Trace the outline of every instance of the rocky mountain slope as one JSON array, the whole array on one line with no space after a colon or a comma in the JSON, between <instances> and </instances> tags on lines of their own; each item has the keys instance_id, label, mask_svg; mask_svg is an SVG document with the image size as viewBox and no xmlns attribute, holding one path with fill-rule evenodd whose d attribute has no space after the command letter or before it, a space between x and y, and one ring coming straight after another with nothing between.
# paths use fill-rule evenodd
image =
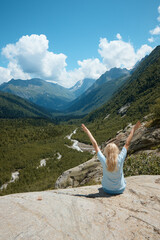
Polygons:
<instances>
[{"instance_id":1,"label":"rocky mountain slope","mask_svg":"<svg viewBox=\"0 0 160 240\"><path fill-rule=\"evenodd\" d=\"M124 171L125 175L139 174L143 174L142 167L145 174L151 174L151 169L147 170L146 166L142 164L148 164L148 168L151 164L151 168L153 168L152 164L157 159L153 160L152 158L160 157L160 126L147 127L147 122L143 122L141 128L137 131L132 140L128 152L128 159L130 155L135 157L135 164L133 159L130 160L126 159L126 164L124 167ZM75 187L82 186L86 184L88 185L98 183L100 183L102 178L102 167L100 162L95 155L92 159L86 162L64 172L57 180L55 186L56 188L60 188ZM117 134L115 138L113 138L106 142L101 145L102 153L104 148L108 143L112 142L116 143L120 150L124 145L126 140L133 126L130 123L124 130L120 130ZM159 172L160 166L157 160L155 168L156 170L156 165ZM81 145L79 142L79 148ZM142 154L146 154L143 157Z\"/></svg>"},{"instance_id":2,"label":"rocky mountain slope","mask_svg":"<svg viewBox=\"0 0 160 240\"><path fill-rule=\"evenodd\" d=\"M88 89L95 81L94 79L85 79L80 81L75 84L72 88L68 89L57 84L45 81L41 79L35 78L28 80L15 79L11 79L9 82L1 84L0 86L0 90L4 92L11 93L15 95L30 101L38 105L51 110L59 110L59 111L64 109L68 106L69 102L70 102L76 98Z\"/></svg>"},{"instance_id":3,"label":"rocky mountain slope","mask_svg":"<svg viewBox=\"0 0 160 240\"><path fill-rule=\"evenodd\" d=\"M4 83L0 86L0 90L4 92L12 93L13 94L19 96L45 108L55 110L60 110L64 108L67 104L68 102L73 100L75 98L74 93L71 92L67 89L57 84L49 82L47 82L41 79L35 78L33 79L27 80L23 80L19 79L15 80L13 79L6 83Z\"/></svg>"},{"instance_id":4,"label":"rocky mountain slope","mask_svg":"<svg viewBox=\"0 0 160 240\"><path fill-rule=\"evenodd\" d=\"M94 79L85 78L85 79L78 81L74 86L69 89L72 93L74 93L76 98L80 96L82 94L90 87L94 84L96 80Z\"/></svg>"},{"instance_id":5,"label":"rocky mountain slope","mask_svg":"<svg viewBox=\"0 0 160 240\"><path fill-rule=\"evenodd\" d=\"M117 239L121 240L138 239L150 239L159 240L160 232L160 223L159 219L160 207L160 175L156 176L136 176L127 178L127 187L123 195L111 196L104 193L100 185L68 189L39 192L35 192L7 195L0 198L1 213L0 216L0 239L14 239L18 240L23 239L28 239L33 240L37 239L54 240L52 239L61 240L63 239L68 240L92 240Z\"/></svg>"},{"instance_id":6,"label":"rocky mountain slope","mask_svg":"<svg viewBox=\"0 0 160 240\"><path fill-rule=\"evenodd\" d=\"M103 74L102 74L100 78L95 81L96 82L82 94L77 98L71 102L69 108L67 108L67 112L80 115L85 114L94 110L104 104L107 100L111 98L111 97L117 90L117 89L125 83L130 75L130 71L126 70L128 69L113 68L111 70L107 71Z\"/></svg>"}]
</instances>

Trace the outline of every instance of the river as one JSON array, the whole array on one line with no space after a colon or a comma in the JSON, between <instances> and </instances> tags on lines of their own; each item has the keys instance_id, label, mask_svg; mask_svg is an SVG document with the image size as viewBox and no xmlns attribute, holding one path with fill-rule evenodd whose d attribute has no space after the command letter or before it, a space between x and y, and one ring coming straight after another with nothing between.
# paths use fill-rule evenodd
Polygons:
<instances>
[{"instance_id":1,"label":"river","mask_svg":"<svg viewBox=\"0 0 160 240\"><path fill-rule=\"evenodd\" d=\"M73 142L73 146L72 144L71 148L81 152L87 151L92 153L93 155L95 152L95 151L92 145L82 143L74 139L71 139L74 134L76 134L77 130L76 128L71 134L66 136L66 138L67 138ZM70 147L69 145L68 147Z\"/></svg>"}]
</instances>

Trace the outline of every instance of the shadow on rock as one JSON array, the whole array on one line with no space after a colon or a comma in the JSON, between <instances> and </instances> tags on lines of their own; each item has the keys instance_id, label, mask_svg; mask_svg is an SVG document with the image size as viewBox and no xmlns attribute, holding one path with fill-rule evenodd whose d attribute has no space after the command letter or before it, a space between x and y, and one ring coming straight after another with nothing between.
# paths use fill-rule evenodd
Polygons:
<instances>
[{"instance_id":1,"label":"shadow on rock","mask_svg":"<svg viewBox=\"0 0 160 240\"><path fill-rule=\"evenodd\" d=\"M104 197L108 198L118 196L116 195L121 195L119 194L111 195L105 192L104 192L103 188L99 188L98 191L100 192L96 193L90 194L85 195L87 194L75 194L74 196L84 197L91 198L100 198Z\"/></svg>"}]
</instances>

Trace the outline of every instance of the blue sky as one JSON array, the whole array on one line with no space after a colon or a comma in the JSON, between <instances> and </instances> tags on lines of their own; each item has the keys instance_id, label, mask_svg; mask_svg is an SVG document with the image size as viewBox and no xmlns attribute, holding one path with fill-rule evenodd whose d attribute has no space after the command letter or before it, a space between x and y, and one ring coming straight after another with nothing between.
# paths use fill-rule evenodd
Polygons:
<instances>
[{"instance_id":1,"label":"blue sky","mask_svg":"<svg viewBox=\"0 0 160 240\"><path fill-rule=\"evenodd\" d=\"M69 87L85 77L97 78L103 73L113 67L125 67L129 69L133 67L135 63L147 54L150 53L155 46L159 45L160 39L160 1L154 0L81 0L21 0L0 0L0 72L0 83L8 81L12 78L28 79L34 77L39 77L46 80L52 81L64 86Z\"/></svg>"}]
</instances>

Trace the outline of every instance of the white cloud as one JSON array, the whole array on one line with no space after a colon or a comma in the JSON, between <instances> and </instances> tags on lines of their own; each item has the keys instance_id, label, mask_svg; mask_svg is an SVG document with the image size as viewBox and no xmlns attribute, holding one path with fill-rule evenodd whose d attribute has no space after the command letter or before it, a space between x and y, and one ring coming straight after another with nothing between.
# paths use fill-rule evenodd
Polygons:
<instances>
[{"instance_id":1,"label":"white cloud","mask_svg":"<svg viewBox=\"0 0 160 240\"><path fill-rule=\"evenodd\" d=\"M150 34L155 35L159 35L160 33L160 27L158 26L156 27L152 30L150 30Z\"/></svg>"},{"instance_id":2,"label":"white cloud","mask_svg":"<svg viewBox=\"0 0 160 240\"><path fill-rule=\"evenodd\" d=\"M140 61L144 56L152 51L152 49L151 47L147 45L143 45L136 53L134 49L134 47L130 44L132 43L122 41L121 39L112 41L109 42L106 38L102 38L100 39L99 50L98 50L103 60L103 62L107 69L113 68L114 67L131 69L139 59Z\"/></svg>"},{"instance_id":3,"label":"white cloud","mask_svg":"<svg viewBox=\"0 0 160 240\"><path fill-rule=\"evenodd\" d=\"M138 60L140 60L148 54L153 50L151 47L146 44L145 44L141 46L140 49L139 48L136 54L137 61Z\"/></svg>"},{"instance_id":4,"label":"white cloud","mask_svg":"<svg viewBox=\"0 0 160 240\"><path fill-rule=\"evenodd\" d=\"M85 78L89 78L98 79L107 69L103 63L102 64L98 58L94 58L96 59L88 59L81 61L77 61L79 68L77 68L72 71L67 72L66 70L63 71L60 76L61 84L67 86L65 87L69 87L73 85L79 80L81 80Z\"/></svg>"},{"instance_id":5,"label":"white cloud","mask_svg":"<svg viewBox=\"0 0 160 240\"><path fill-rule=\"evenodd\" d=\"M55 82L66 87L70 87L74 85L77 81L86 78L92 78L96 79L100 77L103 73L113 67L124 67L129 69L133 67L137 61L144 57L147 54L151 52L152 48L147 45L143 45L136 53L134 47L129 43L122 40L120 33L116 33L117 40L111 41L110 42L105 38L100 39L99 47L98 51L103 60L101 61L97 58L90 58L80 61L79 59L77 62L77 68L71 71L66 70L67 63L66 62L67 56L62 53L57 54L48 50L49 46L49 42L45 35L38 35L24 36L19 39L15 44L9 44L5 46L2 50L2 54L7 58L9 62L7 68L0 67L0 82L8 81L12 78L19 79L29 79L34 77L38 77L43 79Z\"/></svg>"},{"instance_id":6,"label":"white cloud","mask_svg":"<svg viewBox=\"0 0 160 240\"><path fill-rule=\"evenodd\" d=\"M79 70L82 71L85 76L85 77L90 78L95 78L95 79L99 77L102 73L104 73L105 70L106 72L106 67L102 64L98 58L94 58L96 59L87 59L82 61L78 61L78 65L80 66Z\"/></svg>"},{"instance_id":7,"label":"white cloud","mask_svg":"<svg viewBox=\"0 0 160 240\"><path fill-rule=\"evenodd\" d=\"M160 15L160 5L158 8L158 12ZM160 21L160 16L158 16L157 20Z\"/></svg>"},{"instance_id":8,"label":"white cloud","mask_svg":"<svg viewBox=\"0 0 160 240\"><path fill-rule=\"evenodd\" d=\"M8 68L0 67L0 84L2 84L4 82L8 82L8 80L12 78L11 73L10 75L10 70Z\"/></svg>"},{"instance_id":9,"label":"white cloud","mask_svg":"<svg viewBox=\"0 0 160 240\"><path fill-rule=\"evenodd\" d=\"M160 35L160 26L156 26L156 27L148 32L152 35ZM157 39L152 37L147 39L149 40L147 41L151 42L151 43L156 41ZM160 15L157 17L157 19L160 23ZM160 14L160 5L158 8L158 13Z\"/></svg>"},{"instance_id":10,"label":"white cloud","mask_svg":"<svg viewBox=\"0 0 160 240\"><path fill-rule=\"evenodd\" d=\"M58 81L59 77L59 76L66 66L67 66L66 61L67 56L61 53L59 54L55 54L52 52L46 52L46 53L42 60L43 72L41 74L44 78L48 78L53 79L53 78Z\"/></svg>"},{"instance_id":11,"label":"white cloud","mask_svg":"<svg viewBox=\"0 0 160 240\"><path fill-rule=\"evenodd\" d=\"M158 12L160 15L160 5L158 8ZM157 20L160 22L160 16L158 16Z\"/></svg>"},{"instance_id":12,"label":"white cloud","mask_svg":"<svg viewBox=\"0 0 160 240\"><path fill-rule=\"evenodd\" d=\"M4 82L8 82L9 80L13 78L18 79L18 78L21 79L29 79L31 78L29 74L23 72L21 68L15 63L13 62L9 62L8 66L7 68L1 67L0 68L0 84Z\"/></svg>"},{"instance_id":13,"label":"white cloud","mask_svg":"<svg viewBox=\"0 0 160 240\"><path fill-rule=\"evenodd\" d=\"M2 50L2 54L11 62L9 63L14 63L14 69L15 69L17 65L17 71L15 70L18 74L18 71L21 78L21 73L22 71L30 75L30 76L34 75L38 77L49 78L56 78L66 65L66 61L65 63L67 57L63 54L62 53L58 54L54 54L53 52L49 52L48 49L48 41L45 35L36 35L34 34L30 36L24 36L21 38L19 40L16 44L9 44L4 48ZM15 77L16 79L17 77L17 73ZM28 77L28 75L25 76Z\"/></svg>"},{"instance_id":14,"label":"white cloud","mask_svg":"<svg viewBox=\"0 0 160 240\"><path fill-rule=\"evenodd\" d=\"M29 79L30 77L31 76L27 73L25 73L17 63L13 61L11 61L11 63L10 61L8 65L8 69L10 72L10 76L11 74L12 78L19 79L17 78L22 79L24 80L25 79Z\"/></svg>"},{"instance_id":15,"label":"white cloud","mask_svg":"<svg viewBox=\"0 0 160 240\"><path fill-rule=\"evenodd\" d=\"M148 38L148 40L150 43L154 42L154 38L152 37L150 38Z\"/></svg>"},{"instance_id":16,"label":"white cloud","mask_svg":"<svg viewBox=\"0 0 160 240\"><path fill-rule=\"evenodd\" d=\"M116 36L118 40L121 40L122 38L120 34L118 32Z\"/></svg>"},{"instance_id":17,"label":"white cloud","mask_svg":"<svg viewBox=\"0 0 160 240\"><path fill-rule=\"evenodd\" d=\"M81 61L77 61L78 68L68 72L66 70L67 65L66 60L67 56L62 53L58 54L48 51L48 45L49 43L45 35L36 35L34 34L30 36L24 36L20 38L18 42L14 44L10 44L6 45L6 47L2 49L2 53L9 61L8 68L3 71L3 81L11 80L9 79L12 78L28 79L34 77L39 77L43 79L52 81L64 86L69 87L76 83L79 80L86 78L97 78L106 71L106 67L101 63L99 59L88 59Z\"/></svg>"},{"instance_id":18,"label":"white cloud","mask_svg":"<svg viewBox=\"0 0 160 240\"><path fill-rule=\"evenodd\" d=\"M47 40L45 35L37 35L33 34L30 36L26 35L26 36L21 37L17 43L15 44L10 44L6 45L6 47L2 49L2 54L5 55L6 58L11 59L9 60L16 58L14 57L22 56L27 57L28 55L33 56L37 55L35 54L41 55L41 54L43 55L48 48L48 40Z\"/></svg>"}]
</instances>

